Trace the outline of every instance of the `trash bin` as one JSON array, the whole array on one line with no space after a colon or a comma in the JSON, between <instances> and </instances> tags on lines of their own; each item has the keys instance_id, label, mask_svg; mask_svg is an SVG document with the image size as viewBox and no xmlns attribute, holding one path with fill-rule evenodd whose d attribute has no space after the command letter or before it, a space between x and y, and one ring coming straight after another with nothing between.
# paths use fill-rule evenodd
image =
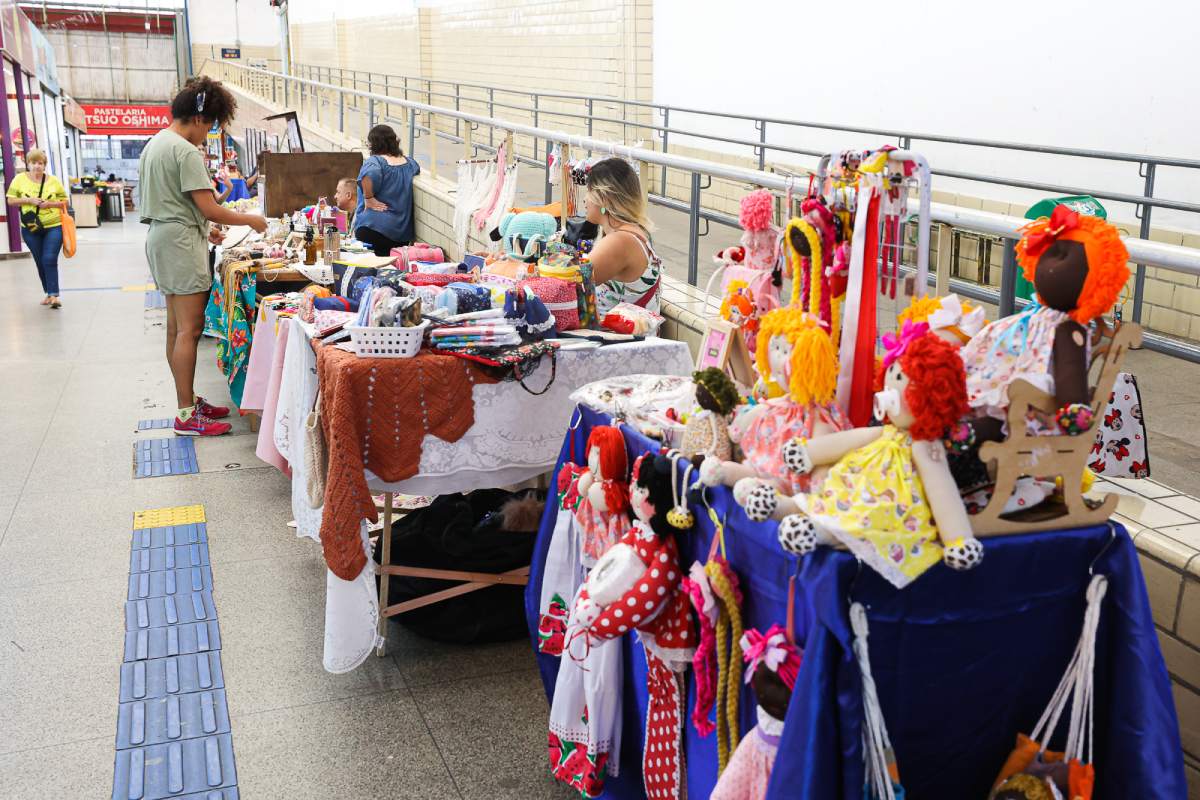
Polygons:
<instances>
[{"instance_id":1,"label":"trash bin","mask_svg":"<svg viewBox=\"0 0 1200 800\"><path fill-rule=\"evenodd\" d=\"M124 216L124 202L121 193L117 192L105 192L102 207L102 217L103 221L121 221Z\"/></svg>"},{"instance_id":2,"label":"trash bin","mask_svg":"<svg viewBox=\"0 0 1200 800\"><path fill-rule=\"evenodd\" d=\"M1092 196L1069 196L1068 197L1050 198L1040 201L1028 209L1024 216L1030 220L1051 216L1056 206L1063 205L1080 214L1098 217L1103 220L1107 220L1106 209ZM1027 300L1033 300L1035 292L1034 285L1018 270L1015 287L1015 296Z\"/></svg>"}]
</instances>

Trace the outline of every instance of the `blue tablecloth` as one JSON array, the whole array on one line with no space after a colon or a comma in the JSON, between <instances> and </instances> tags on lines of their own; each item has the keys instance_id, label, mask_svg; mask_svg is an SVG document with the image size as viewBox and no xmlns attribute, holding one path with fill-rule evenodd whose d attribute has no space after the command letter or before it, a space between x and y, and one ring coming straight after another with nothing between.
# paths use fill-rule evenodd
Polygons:
<instances>
[{"instance_id":1,"label":"blue tablecloth","mask_svg":"<svg viewBox=\"0 0 1200 800\"><path fill-rule=\"evenodd\" d=\"M823 549L801 560L784 553L775 540L775 523L750 523L725 489L710 493L713 505L726 520L728 557L743 584L745 625L762 629L785 621L788 576L799 570L795 634L806 650L772 779L768 800L861 800L863 776L860 741L862 710L859 675L850 647L847 593L868 607L872 667L908 800L983 800L1020 731L1029 733L1061 677L1081 631L1089 566L1110 578L1096 645L1096 800L1183 800L1187 794L1176 714L1134 545L1124 529L1103 527L987 539L985 561L975 570L960 574L940 565L900 592L846 553ZM620 778L608 780L604 798L644 798L640 768L646 703L645 663L641 645L625 637L624 727ZM689 722L685 730L688 795L707 798L717 778L715 737L700 738ZM555 514L549 503L537 541L525 605L535 650L540 590ZM582 421L565 440L558 466L574 452L580 464L591 427L609 423L608 417L581 408ZM714 530L705 515L699 513L696 533L679 541L684 566L708 553ZM548 697L552 697L560 659L537 655ZM625 426L631 458L658 445ZM745 688L740 706L743 733L754 724L752 692ZM688 673L689 709L694 700L694 685Z\"/></svg>"}]
</instances>

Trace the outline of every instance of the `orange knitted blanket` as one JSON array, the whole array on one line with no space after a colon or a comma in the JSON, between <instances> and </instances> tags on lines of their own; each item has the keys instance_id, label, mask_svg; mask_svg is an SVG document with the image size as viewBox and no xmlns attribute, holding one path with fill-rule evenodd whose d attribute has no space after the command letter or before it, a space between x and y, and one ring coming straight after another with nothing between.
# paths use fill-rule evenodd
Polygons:
<instances>
[{"instance_id":1,"label":"orange knitted blanket","mask_svg":"<svg viewBox=\"0 0 1200 800\"><path fill-rule=\"evenodd\" d=\"M398 482L418 474L422 442L428 432L449 443L459 440L474 424L473 384L497 382L467 360L423 350L415 357L406 359L363 358L334 347L319 345L316 349L322 421L329 457L324 506L320 536L328 569L345 581L356 579L366 562L359 531L361 519L378 520L377 512L363 470L368 468L384 482Z\"/></svg>"}]
</instances>

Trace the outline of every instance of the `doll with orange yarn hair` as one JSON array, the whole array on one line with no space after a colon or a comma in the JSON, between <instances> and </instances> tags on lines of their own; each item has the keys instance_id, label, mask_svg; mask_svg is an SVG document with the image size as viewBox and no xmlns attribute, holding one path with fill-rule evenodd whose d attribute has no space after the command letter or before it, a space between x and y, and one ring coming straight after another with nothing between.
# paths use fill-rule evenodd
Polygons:
<instances>
[{"instance_id":1,"label":"doll with orange yarn hair","mask_svg":"<svg viewBox=\"0 0 1200 800\"><path fill-rule=\"evenodd\" d=\"M756 349L759 324L759 310L752 290L744 280L733 280L726 286L725 294L719 309L719 314L721 318L740 328L746 341L749 352L753 354Z\"/></svg>"},{"instance_id":2,"label":"doll with orange yarn hair","mask_svg":"<svg viewBox=\"0 0 1200 800\"><path fill-rule=\"evenodd\" d=\"M826 328L816 317L795 308L771 310L761 321L756 355L756 367L770 399L745 408L735 419L730 429L731 438L742 448L743 461L739 463L709 457L701 465L700 480L708 486L724 485L733 486L742 478L753 477L772 480L780 491L791 494L807 489L811 477L791 474L785 467L781 457L781 446L794 437L808 438L845 429L851 424L836 402L837 355Z\"/></svg>"},{"instance_id":3,"label":"doll with orange yarn hair","mask_svg":"<svg viewBox=\"0 0 1200 800\"><path fill-rule=\"evenodd\" d=\"M999 438L1000 424L1007 414L1009 385L1020 378L1056 398L1059 407L1068 412L1088 404L1088 323L1112 310L1129 276L1128 254L1116 228L1099 218L1079 214L1064 206L1057 206L1050 218L1040 218L1023 229L1024 235L1016 247L1016 256L1025 276L1035 284L1038 300L1019 313L990 323L963 348L962 355L967 371L968 402L976 415L994 420L975 424L980 438Z\"/></svg>"},{"instance_id":4,"label":"doll with orange yarn hair","mask_svg":"<svg viewBox=\"0 0 1200 800\"><path fill-rule=\"evenodd\" d=\"M791 471L808 475L821 465L832 465L824 479L814 482L808 492L782 498L769 484L739 483L735 490L751 520L780 519L779 538L785 549L803 555L819 545L840 542L899 589L942 560L956 570L974 567L983 557L983 547L975 537L944 454L943 436L966 410L965 374L957 348L930 332L926 323L906 323L899 336L891 339L884 360L884 390L876 394L875 415L884 425L853 429L807 440L794 439L784 447L783 459Z\"/></svg>"},{"instance_id":5,"label":"doll with orange yarn hair","mask_svg":"<svg viewBox=\"0 0 1200 800\"><path fill-rule=\"evenodd\" d=\"M585 564L590 565L600 558L628 529L631 523L628 512L629 487L626 444L619 429L612 426L598 426L591 431L586 448L588 469L580 474L576 486L579 501L574 512L580 531Z\"/></svg>"}]
</instances>

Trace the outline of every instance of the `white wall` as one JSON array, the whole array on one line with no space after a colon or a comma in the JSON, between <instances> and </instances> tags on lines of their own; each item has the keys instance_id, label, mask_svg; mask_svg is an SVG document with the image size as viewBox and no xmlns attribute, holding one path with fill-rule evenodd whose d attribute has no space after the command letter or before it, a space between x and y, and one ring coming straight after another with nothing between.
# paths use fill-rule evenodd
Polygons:
<instances>
[{"instance_id":1,"label":"white wall","mask_svg":"<svg viewBox=\"0 0 1200 800\"><path fill-rule=\"evenodd\" d=\"M335 3L328 0L289 0L289 22L295 24L365 17L395 15L404 15L412 11L417 4L415 0L339 0ZM420 5L431 5L427 1Z\"/></svg>"},{"instance_id":2,"label":"white wall","mask_svg":"<svg viewBox=\"0 0 1200 800\"><path fill-rule=\"evenodd\" d=\"M277 15L266 0L192 0L189 4L189 28L192 44L215 43L232 43L235 39L234 11L236 7L241 44L251 46L279 46L280 28Z\"/></svg>"},{"instance_id":3,"label":"white wall","mask_svg":"<svg viewBox=\"0 0 1200 800\"><path fill-rule=\"evenodd\" d=\"M1036 0L925 0L914 4L861 0L854 4L789 0L740 0L736 3L697 3L690 0L654 0L654 92L655 102L783 118L1029 143L1200 159L1196 144L1200 121L1200 60L1195 32L1200 28L1200 4L1192 0L1092 0L1083 3ZM918 142L934 169L968 171L1061 185L1139 193L1142 185L1136 166ZM883 144L880 136L768 127L768 139L822 151ZM1200 203L1200 171L1159 168L1157 196ZM671 126L757 140L752 122L718 124L673 112ZM1013 201L1045 197L1047 192L1023 192L936 179L935 188ZM1155 210L1153 222L1200 230L1200 214ZM1111 217L1132 219L1132 208L1106 201ZM772 160L794 158L771 152Z\"/></svg>"}]
</instances>

